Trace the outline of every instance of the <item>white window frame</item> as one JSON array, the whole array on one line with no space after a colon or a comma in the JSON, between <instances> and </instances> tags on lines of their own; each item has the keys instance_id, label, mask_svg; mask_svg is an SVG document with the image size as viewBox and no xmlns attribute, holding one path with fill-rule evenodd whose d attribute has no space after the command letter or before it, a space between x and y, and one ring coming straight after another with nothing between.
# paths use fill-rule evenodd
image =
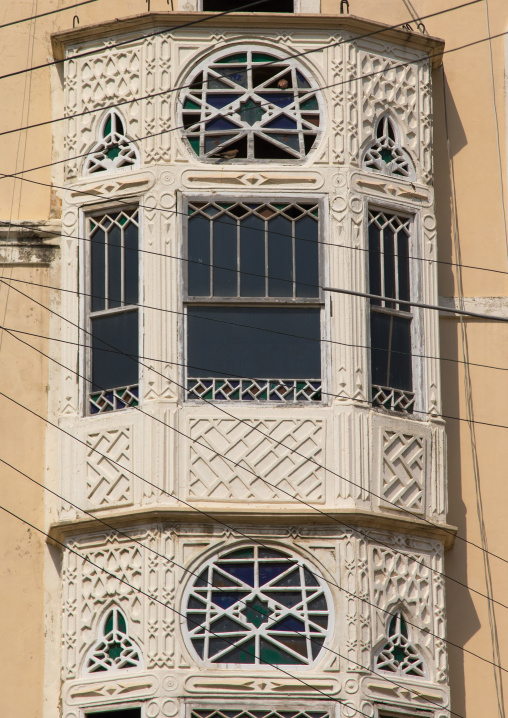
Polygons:
<instances>
[{"instance_id":1,"label":"white window frame","mask_svg":"<svg viewBox=\"0 0 508 718\"><path fill-rule=\"evenodd\" d=\"M418 307L408 307L412 315L411 334L412 390L415 398L413 413L408 413L395 410L387 410L372 404L372 364L370 314L370 300L366 298L366 320L365 329L367 342L360 342L368 346L368 371L370 408L379 411L387 412L391 416L425 420L425 416L421 412L425 412L425 345L423 332L424 310ZM368 237L369 217L369 211L378 212L384 212L400 216L410 220L409 250L410 292L410 301L421 302L423 294L422 287L422 261L415 257L422 257L421 246L421 229L420 216L417 208L409 207L401 203L386 201L381 202L377 199L366 197L364 213L365 285L369 294L370 290L369 265L369 241Z\"/></svg>"},{"instance_id":2,"label":"white window frame","mask_svg":"<svg viewBox=\"0 0 508 718\"><path fill-rule=\"evenodd\" d=\"M326 286L328 279L328 252L324 253L325 239L329 235L328 208L328 195L322 193L302 194L287 192L277 193L277 197L271 192L264 195L245 192L241 194L229 195L225 193L218 194L188 193L177 195L177 206L183 219L180 225L180 255L183 259L180 263L179 285L181 289L178 309L182 317L178 339L180 368L179 381L182 388L182 400L188 405L204 406L204 399L187 399L187 306L235 305L244 306L252 305L259 306L265 305L302 306L320 306L321 364L321 387L322 397L320 401L271 401L267 400L251 401L219 401L220 405L225 403L229 405L261 407L265 406L289 409L296 407L321 408L332 403L333 398L328 394L331 383L330 315L329 303L321 289L319 298L292 302L290 298L261 298L256 302L234 298L219 300L187 301L188 213L188 202L237 202L260 203L273 202L304 203L308 204L314 202L319 204L319 232L318 236L319 280L321 287Z\"/></svg>"},{"instance_id":3,"label":"white window frame","mask_svg":"<svg viewBox=\"0 0 508 718\"><path fill-rule=\"evenodd\" d=\"M143 357L144 316L142 304L144 267L143 256L143 204L142 197L137 196L128 198L120 203L114 200L110 200L82 205L79 209L79 222L80 236L86 239L81 242L78 252L78 282L80 294L80 338L79 365L81 377L80 382L80 413L82 417L92 419L112 415L117 416L119 410L123 414L127 411L136 411L132 406L113 411L108 411L92 414L90 410L92 355L91 345L92 339L91 312L91 250L92 244L89 240L89 219L92 215L101 213L106 214L122 211L122 209L137 208L138 212L138 302L137 306L138 318L138 356ZM138 364L138 407L142 402L143 380L142 364Z\"/></svg>"}]
</instances>

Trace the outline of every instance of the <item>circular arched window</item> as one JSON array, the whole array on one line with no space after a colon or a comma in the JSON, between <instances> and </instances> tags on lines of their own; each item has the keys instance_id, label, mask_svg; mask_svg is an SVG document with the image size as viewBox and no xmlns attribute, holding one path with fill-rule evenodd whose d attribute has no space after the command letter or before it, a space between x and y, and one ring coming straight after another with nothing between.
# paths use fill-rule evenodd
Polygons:
<instances>
[{"instance_id":1,"label":"circular arched window","mask_svg":"<svg viewBox=\"0 0 508 718\"><path fill-rule=\"evenodd\" d=\"M196 654L201 660L215 664L295 665L308 666L316 660L332 627L332 606L330 593L324 581L314 569L304 565L300 559L277 550L254 546L225 553L209 561L192 582L184 602L184 631Z\"/></svg>"},{"instance_id":2,"label":"circular arched window","mask_svg":"<svg viewBox=\"0 0 508 718\"><path fill-rule=\"evenodd\" d=\"M184 134L192 150L200 159L220 162L246 160L271 161L302 160L315 145L321 122L321 102L317 86L294 59L277 57L260 50L251 49L225 54L217 54L196 69L189 79L187 89L181 99L181 123L184 128Z\"/></svg>"}]
</instances>

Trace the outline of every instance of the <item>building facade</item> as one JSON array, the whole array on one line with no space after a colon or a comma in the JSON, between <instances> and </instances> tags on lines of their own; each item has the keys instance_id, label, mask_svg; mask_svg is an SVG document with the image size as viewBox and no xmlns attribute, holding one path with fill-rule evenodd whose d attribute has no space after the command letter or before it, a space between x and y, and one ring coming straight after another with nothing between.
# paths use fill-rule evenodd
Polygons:
<instances>
[{"instance_id":1,"label":"building facade","mask_svg":"<svg viewBox=\"0 0 508 718\"><path fill-rule=\"evenodd\" d=\"M465 435L457 435L457 418L472 419L471 376L465 375L468 403L463 412L454 392L460 378L440 358L440 323L446 361L461 358L456 339L469 328L430 307L477 307L464 291L457 192L463 176L456 167L457 117L446 104L445 42L451 18L411 21L403 4L392 20L368 4L327 8L325 2L264 3L258 12L218 14L231 8L212 0L167 11L165 7L90 8L54 16L50 41L52 65L44 69L46 86L25 85L19 127L52 121L21 134L9 173L40 167L11 183L2 244L5 361L16 356L3 388L7 499L6 602L11 617L25 609L30 617L22 635L32 651L33 695L19 697L24 671L17 656L5 672L9 711L21 700L24 714L68 718L311 718L367 716L374 718L445 718L475 710L480 697L469 693L469 672L483 671L494 688L489 703L503 717L502 672L485 517L481 540L448 502L448 475L463 486L468 508L478 505L480 459L471 467L477 493L469 497ZM471 610L467 584L481 602L480 648L470 646ZM484 574L460 572L465 551L485 560ZM34 436L34 451L23 465L22 428ZM34 65L39 35L28 36L30 65ZM46 133L32 153L30 132ZM493 313L503 313L503 301L492 300ZM452 264L457 290L448 289ZM417 16L439 12L428 4ZM21 397L11 389L20 381L24 387Z\"/></svg>"}]
</instances>

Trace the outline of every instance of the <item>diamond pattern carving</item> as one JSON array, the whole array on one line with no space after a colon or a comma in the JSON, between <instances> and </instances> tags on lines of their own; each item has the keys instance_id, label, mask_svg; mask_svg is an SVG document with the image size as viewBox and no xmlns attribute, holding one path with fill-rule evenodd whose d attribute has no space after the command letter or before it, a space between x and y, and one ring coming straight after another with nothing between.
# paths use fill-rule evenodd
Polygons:
<instances>
[{"instance_id":1,"label":"diamond pattern carving","mask_svg":"<svg viewBox=\"0 0 508 718\"><path fill-rule=\"evenodd\" d=\"M316 502L324 502L324 471L307 459L322 463L324 426L322 420L301 420L279 419L251 420L247 423L224 419L197 419L191 421L190 433L194 442L190 447L190 464L188 496L195 499L222 500L291 501L285 491L299 498ZM265 437L263 433L285 445L278 444ZM214 451L226 456L231 462L217 455ZM269 486L258 476L263 478L275 486ZM253 472L242 470L242 466Z\"/></svg>"},{"instance_id":2,"label":"diamond pattern carving","mask_svg":"<svg viewBox=\"0 0 508 718\"><path fill-rule=\"evenodd\" d=\"M383 431L383 449L381 493L384 499L401 507L410 509L421 513L424 508L424 494L423 490L424 474L424 440L423 436L417 436L391 431Z\"/></svg>"},{"instance_id":3,"label":"diamond pattern carving","mask_svg":"<svg viewBox=\"0 0 508 718\"><path fill-rule=\"evenodd\" d=\"M86 485L86 498L96 508L113 505L124 505L132 503L132 476L129 471L132 467L132 435L131 426L88 434L87 438Z\"/></svg>"}]
</instances>

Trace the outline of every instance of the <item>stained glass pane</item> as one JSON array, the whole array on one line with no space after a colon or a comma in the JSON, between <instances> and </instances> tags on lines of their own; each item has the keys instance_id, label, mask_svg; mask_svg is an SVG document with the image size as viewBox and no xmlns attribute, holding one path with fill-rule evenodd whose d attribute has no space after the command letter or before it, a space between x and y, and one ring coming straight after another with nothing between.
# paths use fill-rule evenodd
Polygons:
<instances>
[{"instance_id":1,"label":"stained glass pane","mask_svg":"<svg viewBox=\"0 0 508 718\"><path fill-rule=\"evenodd\" d=\"M193 151L200 156L200 148L204 148L203 158L212 161L229 162L243 159L276 160L299 160L311 151L316 137L316 132L309 134L312 129L320 127L320 106L316 87L316 94L307 92L314 86L293 58L276 58L261 51L250 53L238 53L224 56L217 54L209 65L200 69L190 80L190 87L199 86L199 99L193 90L188 90L181 100L183 112L182 119L185 134ZM231 150L228 154L219 153L215 150L222 142L210 138L209 132L232 131ZM198 110L206 119L206 124L194 124L199 121ZM276 116L279 109L284 109L284 115ZM189 110L196 111L196 118L189 114ZM302 124L302 112L307 113ZM198 131L201 141L196 143ZM227 106L228 110L225 118L224 110Z\"/></svg>"},{"instance_id":2,"label":"stained glass pane","mask_svg":"<svg viewBox=\"0 0 508 718\"><path fill-rule=\"evenodd\" d=\"M240 584L239 590L234 592L227 588L223 591L212 590L211 595L207 587L190 586L187 601L187 635L195 649L199 658L217 663L309 665L317 658L326 637L326 628L315 622L309 623L306 590L302 588L288 592L283 586L276 591L264 588L293 566L295 574L301 571L295 559L284 553L273 549L262 549L257 547L243 548L208 563L212 574L229 570ZM211 617L206 627L213 633L208 642L197 643L202 640L200 633L203 629L194 625L193 620L195 613L190 608L197 591L200 601L207 601ZM318 580L315 593L323 598L325 607L323 617L327 617L329 601L326 585ZM281 718L290 718L297 713L288 711ZM218 595L225 595L228 600L222 600Z\"/></svg>"}]
</instances>

